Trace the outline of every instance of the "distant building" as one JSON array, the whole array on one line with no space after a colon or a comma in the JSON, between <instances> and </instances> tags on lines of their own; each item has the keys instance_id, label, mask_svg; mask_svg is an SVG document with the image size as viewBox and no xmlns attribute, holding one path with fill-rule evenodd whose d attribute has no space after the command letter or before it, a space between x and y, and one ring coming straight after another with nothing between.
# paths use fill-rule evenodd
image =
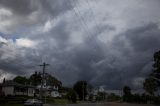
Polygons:
<instances>
[{"instance_id":1,"label":"distant building","mask_svg":"<svg viewBox=\"0 0 160 106\"><path fill-rule=\"evenodd\" d=\"M34 96L35 91L33 86L25 85L20 84L13 81L6 81L2 83L0 83L0 95L9 96L9 95L13 96L20 95L30 96Z\"/></svg>"}]
</instances>

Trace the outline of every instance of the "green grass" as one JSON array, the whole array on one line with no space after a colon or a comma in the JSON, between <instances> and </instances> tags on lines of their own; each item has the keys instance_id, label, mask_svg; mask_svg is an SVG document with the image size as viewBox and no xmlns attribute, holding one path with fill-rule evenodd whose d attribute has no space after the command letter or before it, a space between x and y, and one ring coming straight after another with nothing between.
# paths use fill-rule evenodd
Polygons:
<instances>
[{"instance_id":1,"label":"green grass","mask_svg":"<svg viewBox=\"0 0 160 106\"><path fill-rule=\"evenodd\" d=\"M53 98L49 98L51 99L47 99L47 104L50 104L63 105L71 103L66 99L61 99Z\"/></svg>"},{"instance_id":2,"label":"green grass","mask_svg":"<svg viewBox=\"0 0 160 106\"><path fill-rule=\"evenodd\" d=\"M46 98L46 103L48 104L59 105L63 105L70 104L73 103L67 100L68 99L56 98ZM1 102L0 106L24 106L23 103L19 103L14 101L10 101L9 103L5 103ZM77 101L77 103L80 103L80 101ZM44 99L43 100L44 102Z\"/></svg>"},{"instance_id":3,"label":"green grass","mask_svg":"<svg viewBox=\"0 0 160 106\"><path fill-rule=\"evenodd\" d=\"M0 106L25 106L22 104L13 104L8 103L4 104L0 104Z\"/></svg>"}]
</instances>

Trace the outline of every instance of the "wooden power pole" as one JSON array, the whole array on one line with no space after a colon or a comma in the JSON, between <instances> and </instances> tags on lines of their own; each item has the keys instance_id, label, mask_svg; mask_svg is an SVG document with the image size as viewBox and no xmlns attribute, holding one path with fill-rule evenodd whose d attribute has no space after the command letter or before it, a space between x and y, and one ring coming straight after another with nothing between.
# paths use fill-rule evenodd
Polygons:
<instances>
[{"instance_id":1,"label":"wooden power pole","mask_svg":"<svg viewBox=\"0 0 160 106\"><path fill-rule=\"evenodd\" d=\"M46 64L45 62L41 65L39 65L43 67L42 79L41 82L40 94L40 98L42 101L42 93L43 95L42 91L43 93L43 88L45 75L45 70L46 66L49 66L49 64Z\"/></svg>"}]
</instances>

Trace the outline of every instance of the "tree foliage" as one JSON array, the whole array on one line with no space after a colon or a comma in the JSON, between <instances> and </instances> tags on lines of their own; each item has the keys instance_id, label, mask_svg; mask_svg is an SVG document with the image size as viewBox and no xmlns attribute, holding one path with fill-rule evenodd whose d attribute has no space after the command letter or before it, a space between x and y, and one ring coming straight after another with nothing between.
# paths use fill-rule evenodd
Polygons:
<instances>
[{"instance_id":1,"label":"tree foliage","mask_svg":"<svg viewBox=\"0 0 160 106\"><path fill-rule=\"evenodd\" d=\"M127 102L130 102L131 101L132 93L131 95L131 90L129 86L124 86L123 91L123 100Z\"/></svg>"},{"instance_id":2,"label":"tree foliage","mask_svg":"<svg viewBox=\"0 0 160 106\"><path fill-rule=\"evenodd\" d=\"M54 86L58 86L60 89L62 86L62 85L61 81L57 80L56 78L51 75L47 73L45 74L46 84L49 85Z\"/></svg>"},{"instance_id":3,"label":"tree foliage","mask_svg":"<svg viewBox=\"0 0 160 106\"><path fill-rule=\"evenodd\" d=\"M154 91L156 91L156 87L155 80L152 78L148 78L146 79L145 80L145 81L143 85L144 86L144 90L150 95L154 95Z\"/></svg>"},{"instance_id":4,"label":"tree foliage","mask_svg":"<svg viewBox=\"0 0 160 106\"><path fill-rule=\"evenodd\" d=\"M16 77L12 80L20 84L24 84L24 85L29 83L29 79L26 78L26 77L20 76L18 76Z\"/></svg>"},{"instance_id":5,"label":"tree foliage","mask_svg":"<svg viewBox=\"0 0 160 106\"><path fill-rule=\"evenodd\" d=\"M131 90L129 86L124 86L123 91L125 96L126 95L130 95L131 94Z\"/></svg>"},{"instance_id":6,"label":"tree foliage","mask_svg":"<svg viewBox=\"0 0 160 106\"><path fill-rule=\"evenodd\" d=\"M18 76L13 79L13 81L17 82L17 83L25 85L23 84L30 84L34 86L40 85L41 83L42 78L42 74L40 72L36 72L33 74L28 78L22 76ZM60 88L62 85L62 83L56 79L56 78L51 75L47 73L45 73L45 78L46 82L45 80L46 84L47 85L54 86L58 86Z\"/></svg>"},{"instance_id":7,"label":"tree foliage","mask_svg":"<svg viewBox=\"0 0 160 106\"><path fill-rule=\"evenodd\" d=\"M75 83L73 87L73 88L76 92L78 95L80 100L84 100L82 99L85 98L87 94L87 85L88 85L86 81L79 81Z\"/></svg>"},{"instance_id":8,"label":"tree foliage","mask_svg":"<svg viewBox=\"0 0 160 106\"><path fill-rule=\"evenodd\" d=\"M77 99L77 94L74 90L70 90L67 94L67 97L69 101L72 101L72 103L76 103Z\"/></svg>"},{"instance_id":9,"label":"tree foliage","mask_svg":"<svg viewBox=\"0 0 160 106\"><path fill-rule=\"evenodd\" d=\"M113 93L110 93L107 97L107 101L113 102L111 101L117 101L121 99L120 96L117 95Z\"/></svg>"},{"instance_id":10,"label":"tree foliage","mask_svg":"<svg viewBox=\"0 0 160 106\"><path fill-rule=\"evenodd\" d=\"M157 88L160 87L160 51L156 52L155 52L153 57L154 59L153 67L152 72L149 76L150 77L146 78L144 84L143 83L145 91L149 93L150 95L154 95L154 92L157 91Z\"/></svg>"},{"instance_id":11,"label":"tree foliage","mask_svg":"<svg viewBox=\"0 0 160 106\"><path fill-rule=\"evenodd\" d=\"M155 80L156 84L157 82L157 87L159 87L160 85L160 51L156 52L155 52L154 56L154 60L153 69L151 75Z\"/></svg>"},{"instance_id":12,"label":"tree foliage","mask_svg":"<svg viewBox=\"0 0 160 106\"><path fill-rule=\"evenodd\" d=\"M41 84L42 76L41 78L41 73L40 72L38 73L36 72L29 77L31 78L29 78L32 85L37 86L37 85Z\"/></svg>"}]
</instances>

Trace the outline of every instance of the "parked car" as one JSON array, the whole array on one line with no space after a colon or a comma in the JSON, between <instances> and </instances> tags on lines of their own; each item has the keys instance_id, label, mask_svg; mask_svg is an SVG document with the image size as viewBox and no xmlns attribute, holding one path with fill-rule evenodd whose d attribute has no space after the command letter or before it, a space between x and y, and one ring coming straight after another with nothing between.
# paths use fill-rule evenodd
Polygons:
<instances>
[{"instance_id":1,"label":"parked car","mask_svg":"<svg viewBox=\"0 0 160 106\"><path fill-rule=\"evenodd\" d=\"M25 101L24 106L43 106L43 102L37 99L27 99L29 100Z\"/></svg>"}]
</instances>

